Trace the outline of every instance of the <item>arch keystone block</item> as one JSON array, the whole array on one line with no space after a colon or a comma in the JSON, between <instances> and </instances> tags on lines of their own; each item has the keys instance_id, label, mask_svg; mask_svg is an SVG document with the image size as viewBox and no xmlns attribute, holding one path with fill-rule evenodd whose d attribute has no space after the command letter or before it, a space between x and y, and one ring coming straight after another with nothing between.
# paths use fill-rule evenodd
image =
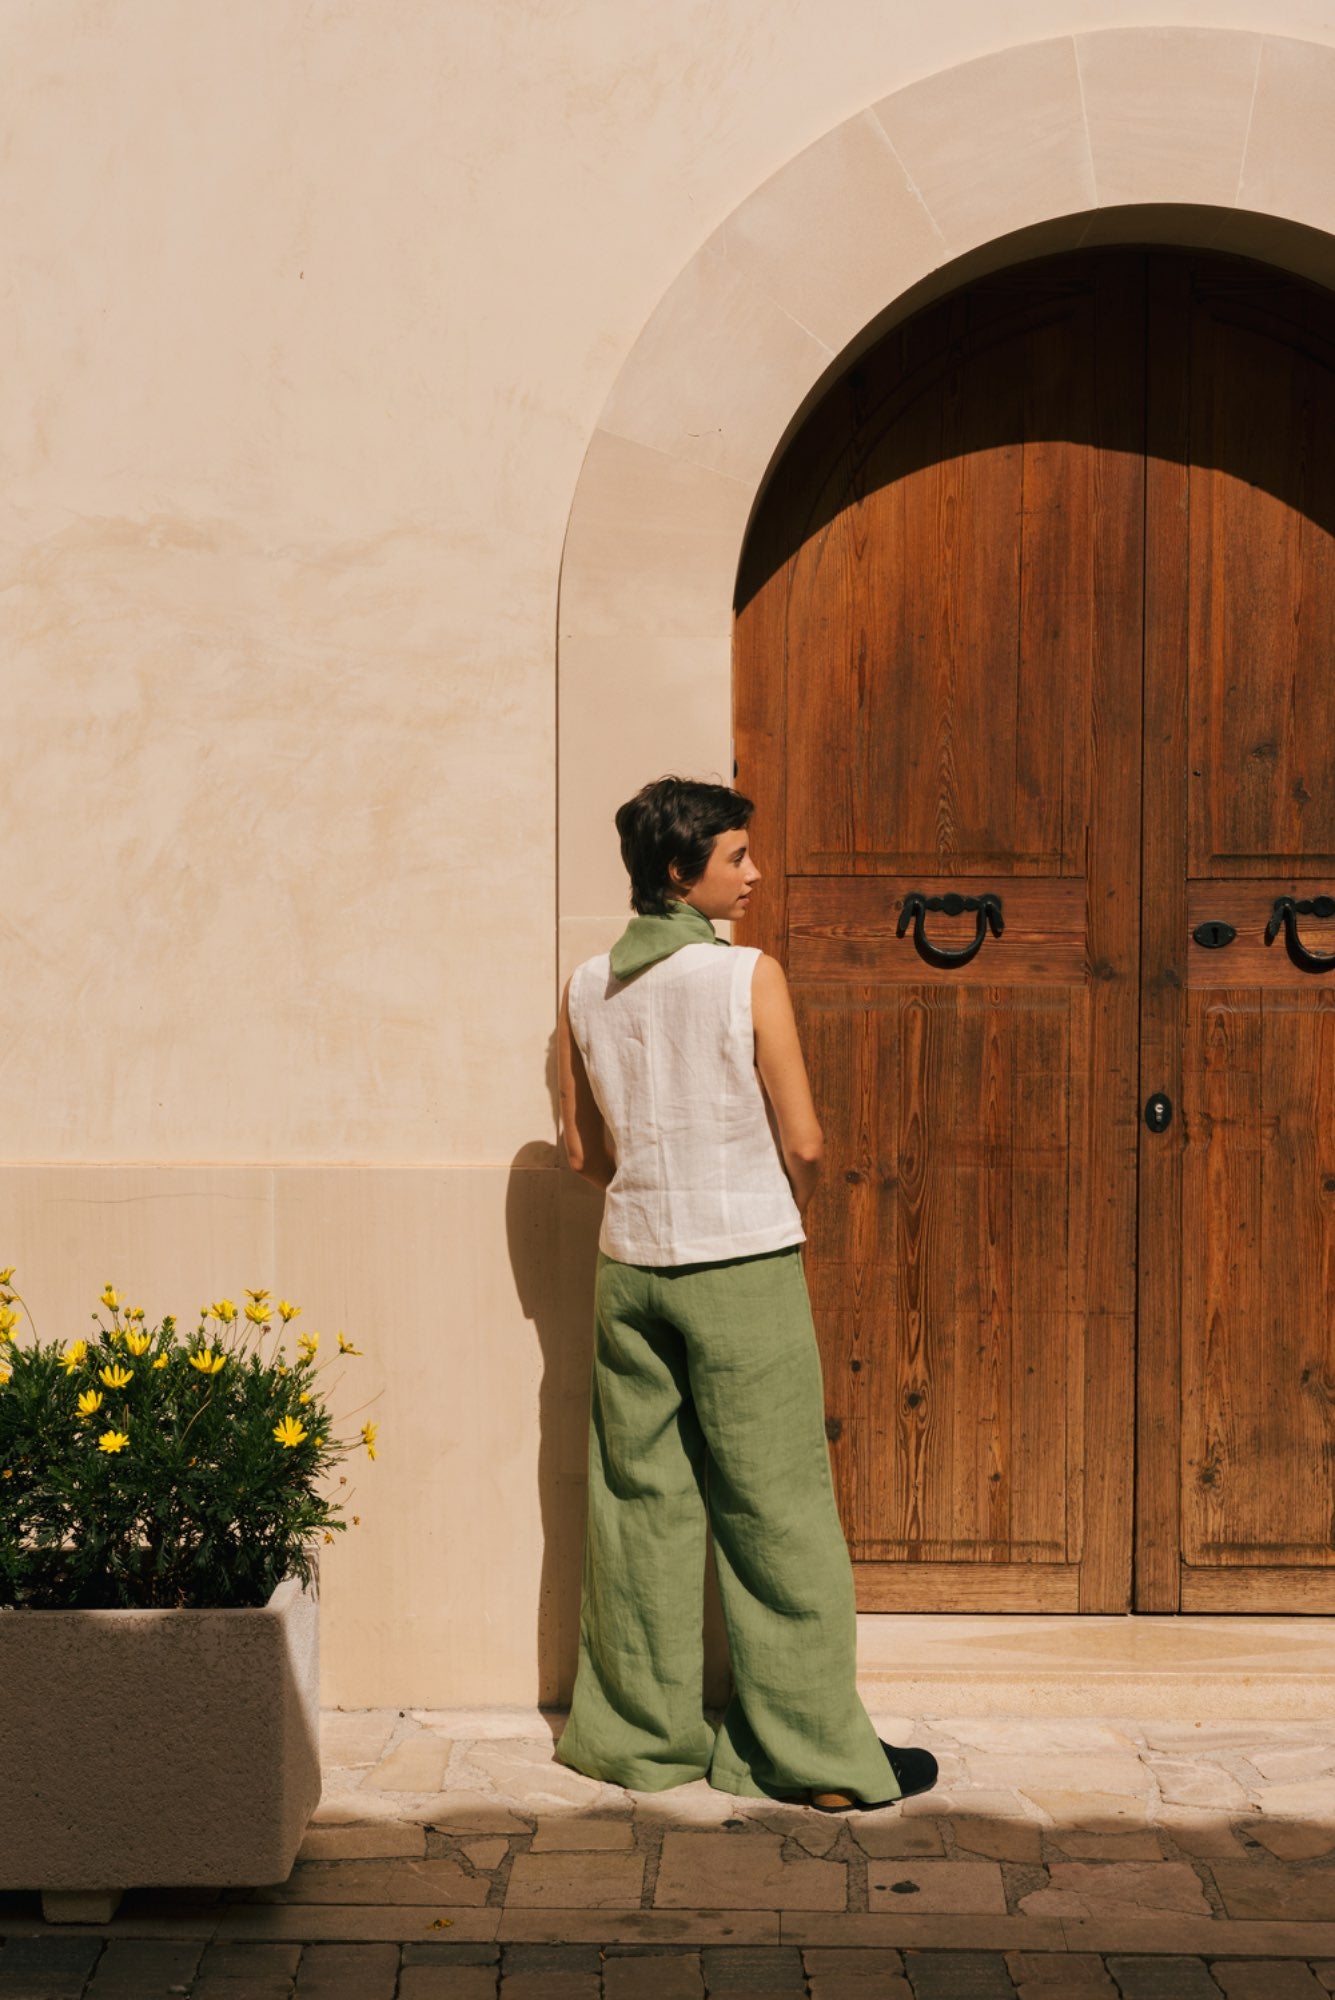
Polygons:
<instances>
[{"instance_id":1,"label":"arch keystone block","mask_svg":"<svg viewBox=\"0 0 1335 2000\"><path fill-rule=\"evenodd\" d=\"M1004 50L919 81L881 100L872 108L953 252L1047 217L1096 205L1096 197L1074 40L1063 38Z\"/></svg>"},{"instance_id":2,"label":"arch keystone block","mask_svg":"<svg viewBox=\"0 0 1335 2000\"><path fill-rule=\"evenodd\" d=\"M1174 186L1178 202L1231 205L1236 197L1263 38L1258 34L1185 27L1107 30L1075 37L1098 200L1101 205L1161 200L1166 187Z\"/></svg>"}]
</instances>

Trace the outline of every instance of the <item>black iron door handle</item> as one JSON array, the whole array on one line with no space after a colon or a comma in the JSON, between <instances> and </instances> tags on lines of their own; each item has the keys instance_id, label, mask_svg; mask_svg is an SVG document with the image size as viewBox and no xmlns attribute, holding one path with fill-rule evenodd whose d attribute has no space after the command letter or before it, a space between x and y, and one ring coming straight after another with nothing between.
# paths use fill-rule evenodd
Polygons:
<instances>
[{"instance_id":1,"label":"black iron door handle","mask_svg":"<svg viewBox=\"0 0 1335 2000\"><path fill-rule=\"evenodd\" d=\"M1299 915L1312 915L1323 919L1335 916L1335 900L1327 895L1300 901L1293 897L1286 896L1275 899L1271 917L1264 932L1266 945L1272 944L1282 925L1288 954L1295 965L1308 972L1323 973L1335 970L1335 954L1314 953L1303 944L1298 934L1297 919Z\"/></svg>"},{"instance_id":2,"label":"black iron door handle","mask_svg":"<svg viewBox=\"0 0 1335 2000\"><path fill-rule=\"evenodd\" d=\"M993 935L1000 937L1004 928L1001 896L989 893L979 898L961 896L954 892L930 898L923 893L914 891L905 898L895 934L902 938L911 920L914 925L914 944L920 956L928 963L940 969L947 969L968 964L980 951L990 925ZM955 916L969 912L977 912L975 936L969 944L953 949L932 943L925 935L925 915L930 911Z\"/></svg>"}]
</instances>

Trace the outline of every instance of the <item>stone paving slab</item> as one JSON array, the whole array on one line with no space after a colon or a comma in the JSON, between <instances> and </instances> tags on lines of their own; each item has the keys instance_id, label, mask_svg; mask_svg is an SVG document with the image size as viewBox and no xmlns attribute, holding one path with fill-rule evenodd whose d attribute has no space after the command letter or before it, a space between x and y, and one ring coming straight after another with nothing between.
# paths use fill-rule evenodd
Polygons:
<instances>
[{"instance_id":1,"label":"stone paving slab","mask_svg":"<svg viewBox=\"0 0 1335 2000\"><path fill-rule=\"evenodd\" d=\"M998 1862L975 1860L950 1861L926 1859L907 1864L875 1862L867 1873L869 1911L897 1915L940 1913L1007 1915L1005 1887Z\"/></svg>"},{"instance_id":2,"label":"stone paving slab","mask_svg":"<svg viewBox=\"0 0 1335 2000\"><path fill-rule=\"evenodd\" d=\"M683 1911L655 1910L616 1912L583 1909L552 1911L507 1908L502 1914L498 1936L504 1941L563 1939L617 1943L666 1942L712 1943L723 1942L758 1944L780 1942L780 1916L778 1912L741 1910Z\"/></svg>"},{"instance_id":3,"label":"stone paving slab","mask_svg":"<svg viewBox=\"0 0 1335 2000\"><path fill-rule=\"evenodd\" d=\"M1013 1952L1005 1955L1008 1974L1025 2000L1051 2000L1118 2000L1117 1988L1102 1959L1094 1954L1049 1954Z\"/></svg>"},{"instance_id":4,"label":"stone paving slab","mask_svg":"<svg viewBox=\"0 0 1335 2000\"><path fill-rule=\"evenodd\" d=\"M1126 1950L1158 1955L1180 1953L1191 1956L1247 1954L1261 1956L1324 1957L1335 1950L1335 1925L1278 1922L1221 1923L1216 1920L1151 1918L1062 1923L1063 1948L1105 1953Z\"/></svg>"},{"instance_id":5,"label":"stone paving slab","mask_svg":"<svg viewBox=\"0 0 1335 2000\"><path fill-rule=\"evenodd\" d=\"M506 1892L506 1905L508 1909L527 1908L560 1909L576 1901L587 1907L639 1909L643 1890L644 1858L633 1854L599 1850L584 1852L520 1853L514 1859Z\"/></svg>"},{"instance_id":6,"label":"stone paving slab","mask_svg":"<svg viewBox=\"0 0 1335 2000\"><path fill-rule=\"evenodd\" d=\"M428 1936L437 1926L458 1939L488 1939L494 1937L503 1912L498 1908L443 1907L427 1905L354 1906L239 1903L228 1905L215 1922L213 1935L226 1939L239 1938L396 1943Z\"/></svg>"},{"instance_id":7,"label":"stone paving slab","mask_svg":"<svg viewBox=\"0 0 1335 2000\"><path fill-rule=\"evenodd\" d=\"M705 1988L698 1954L628 1958L606 1957L603 1966L603 2000L704 2000Z\"/></svg>"},{"instance_id":8,"label":"stone paving slab","mask_svg":"<svg viewBox=\"0 0 1335 2000\"><path fill-rule=\"evenodd\" d=\"M494 1968L479 1966L462 1966L457 1968L407 1967L401 1972L396 2000L496 2000L498 1975Z\"/></svg>"},{"instance_id":9,"label":"stone paving slab","mask_svg":"<svg viewBox=\"0 0 1335 2000\"><path fill-rule=\"evenodd\" d=\"M804 1992L806 1977L801 1952L795 1947L774 1946L751 1949L715 1946L704 1948L701 1953L701 1970L710 1994L743 1990L751 1991L758 1987Z\"/></svg>"},{"instance_id":10,"label":"stone paving slab","mask_svg":"<svg viewBox=\"0 0 1335 2000\"><path fill-rule=\"evenodd\" d=\"M1065 1930L1058 1920L972 1913L903 1915L874 1912L853 1912L824 1916L785 1912L780 1915L782 1940L802 1945L879 1945L885 1947L945 1947L960 1945L981 1949L1066 1950Z\"/></svg>"},{"instance_id":11,"label":"stone paving slab","mask_svg":"<svg viewBox=\"0 0 1335 2000\"><path fill-rule=\"evenodd\" d=\"M1172 1956L1157 1959L1116 1956L1107 1957L1105 1963L1124 2000L1216 2000L1221 1990L1212 1979L1204 1961Z\"/></svg>"},{"instance_id":12,"label":"stone paving slab","mask_svg":"<svg viewBox=\"0 0 1335 2000\"><path fill-rule=\"evenodd\" d=\"M1213 1962L1210 1969L1212 1976L1230 2000L1325 2000L1325 1989L1306 1966L1295 1961L1270 1961L1226 1960Z\"/></svg>"},{"instance_id":13,"label":"stone paving slab","mask_svg":"<svg viewBox=\"0 0 1335 2000\"><path fill-rule=\"evenodd\" d=\"M257 1903L311 1903L355 1905L430 1904L437 1908L486 1904L491 1884L485 1876L467 1873L455 1859L425 1859L414 1857L298 1862L285 1884L254 1891Z\"/></svg>"}]
</instances>

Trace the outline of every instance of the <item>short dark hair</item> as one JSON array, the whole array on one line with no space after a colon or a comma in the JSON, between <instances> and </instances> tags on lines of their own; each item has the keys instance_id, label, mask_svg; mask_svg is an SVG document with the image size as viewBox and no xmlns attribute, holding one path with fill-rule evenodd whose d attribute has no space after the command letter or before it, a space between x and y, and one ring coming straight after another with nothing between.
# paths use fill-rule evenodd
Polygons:
<instances>
[{"instance_id":1,"label":"short dark hair","mask_svg":"<svg viewBox=\"0 0 1335 2000\"><path fill-rule=\"evenodd\" d=\"M674 892L668 873L669 862L676 864L687 887L701 878L718 834L745 827L755 809L752 801L728 786L686 780L670 774L650 782L615 812L623 860L631 879L630 905L641 915L667 915Z\"/></svg>"}]
</instances>

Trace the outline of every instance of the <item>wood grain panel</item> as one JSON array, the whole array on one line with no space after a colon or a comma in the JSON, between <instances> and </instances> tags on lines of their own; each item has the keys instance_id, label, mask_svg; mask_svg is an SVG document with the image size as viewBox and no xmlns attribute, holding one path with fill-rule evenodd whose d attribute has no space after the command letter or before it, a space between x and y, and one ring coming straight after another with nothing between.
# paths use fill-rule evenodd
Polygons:
<instances>
[{"instance_id":1,"label":"wood grain panel","mask_svg":"<svg viewBox=\"0 0 1335 2000\"><path fill-rule=\"evenodd\" d=\"M895 1430L895 1380L887 1360L896 1347L898 1272L891 1255L897 1158L884 1142L878 1112L882 1075L875 1014L822 1003L819 995L798 994L796 1012L808 1065L828 1080L825 1182L840 1198L828 1201L822 1188L807 1210L805 1265L824 1373L826 1428L840 1514L852 1531L869 1509Z\"/></svg>"},{"instance_id":2,"label":"wood grain panel","mask_svg":"<svg viewBox=\"0 0 1335 2000\"><path fill-rule=\"evenodd\" d=\"M1195 260L1190 298L1190 540L1189 613L1191 628L1190 874L1274 875L1289 870L1304 878L1335 869L1335 776L1328 748L1335 730L1335 681L1330 672L1330 634L1335 615L1335 460L1313 442L1329 436L1335 420L1335 321L1329 297L1311 286L1272 274L1222 274Z\"/></svg>"},{"instance_id":3,"label":"wood grain panel","mask_svg":"<svg viewBox=\"0 0 1335 2000\"><path fill-rule=\"evenodd\" d=\"M1275 1615L1312 1614L1329 1616L1335 1613L1335 1570L1292 1567L1271 1567L1261 1570L1233 1569L1198 1569L1182 1565L1180 1595L1182 1612L1213 1615L1254 1613ZM859 1603L859 1608L877 1608Z\"/></svg>"},{"instance_id":4,"label":"wood grain panel","mask_svg":"<svg viewBox=\"0 0 1335 2000\"><path fill-rule=\"evenodd\" d=\"M1086 437L1121 421L1115 398L1100 412L1090 359L1097 307L1090 286L1054 287L1041 297L1032 284L985 286L919 317L848 372L784 467L792 512L788 648L804 667L789 679L790 730L804 746L804 782L794 793L790 838L794 870L835 873L918 867L931 856L944 874L982 865L998 873L1081 874L1088 807L1084 794L1095 548L1082 531L1093 478ZM820 434L844 440L842 450L820 452ZM743 602L753 581L744 563Z\"/></svg>"},{"instance_id":5,"label":"wood grain panel","mask_svg":"<svg viewBox=\"0 0 1335 2000\"><path fill-rule=\"evenodd\" d=\"M1074 1565L1025 1563L955 1564L862 1560L855 1567L856 1605L860 1612L938 1611L945 1613L1027 1612L1072 1613L1079 1609L1079 1568Z\"/></svg>"},{"instance_id":6,"label":"wood grain panel","mask_svg":"<svg viewBox=\"0 0 1335 2000\"><path fill-rule=\"evenodd\" d=\"M1313 973L1298 966L1288 952L1282 929L1269 945L1264 937L1277 897L1293 896L1298 900L1314 900L1319 893L1335 894L1335 869L1328 882L1302 882L1290 877L1261 881L1232 879L1187 882L1186 927L1190 941L1186 950L1187 985L1195 989L1216 989L1222 985L1273 990L1310 990L1335 979L1335 963L1329 974ZM1306 915L1297 919L1300 942L1314 953L1335 955L1335 920ZM1212 919L1230 923L1238 933L1232 942L1221 948L1202 947L1191 936L1199 925Z\"/></svg>"},{"instance_id":7,"label":"wood grain panel","mask_svg":"<svg viewBox=\"0 0 1335 2000\"><path fill-rule=\"evenodd\" d=\"M1084 986L1089 974L1086 949L1086 885L1083 879L1011 879L999 885L997 876L954 877L876 875L855 877L794 875L789 884L788 971L793 981L846 979L915 986L944 977L956 984ZM998 893L1003 905L1003 935L988 934L975 960L943 975L925 962L915 947L912 924L900 938L895 931L906 897L917 889L932 898L953 891L969 898ZM974 940L977 915L929 912L924 923L928 942L953 950Z\"/></svg>"},{"instance_id":8,"label":"wood grain panel","mask_svg":"<svg viewBox=\"0 0 1335 2000\"><path fill-rule=\"evenodd\" d=\"M1188 1006L1182 1108L1187 1144L1183 1167L1183 1229L1197 1233L1184 1263L1182 1306L1182 1553L1191 1564L1225 1537L1231 1506L1244 1506L1254 1435L1257 1335L1263 1310L1257 1240L1260 1182L1260 1019L1247 994L1193 996Z\"/></svg>"},{"instance_id":9,"label":"wood grain panel","mask_svg":"<svg viewBox=\"0 0 1335 2000\"><path fill-rule=\"evenodd\" d=\"M1053 1246L1069 1234L1069 998L1038 991L1017 1011L1010 995L930 989L852 1012L841 988L797 985L794 994L803 1046L830 1090L824 1182L808 1210L808 1279L825 1370L827 1430L840 1505L855 1554L889 1546L927 1556L985 1559L1021 1551L1051 1557L1068 1553L1068 1501L1061 1474L1071 1413L1069 1357L1079 1358L1082 1329L1063 1309L1066 1288ZM906 1186L908 1217L900 1254L894 1254ZM961 1471L946 1482L932 1473L940 1463Z\"/></svg>"},{"instance_id":10,"label":"wood grain panel","mask_svg":"<svg viewBox=\"0 0 1335 2000\"><path fill-rule=\"evenodd\" d=\"M1321 995L1300 1000L1243 990L1191 997L1187 1059L1195 1087L1187 1101L1184 1223L1200 1227L1200 1249L1187 1258L1184 1297L1184 1379L1183 1556L1191 1565L1335 1564L1331 1470L1335 1452L1335 1343L1328 1306L1335 1269L1335 1008Z\"/></svg>"}]
</instances>

